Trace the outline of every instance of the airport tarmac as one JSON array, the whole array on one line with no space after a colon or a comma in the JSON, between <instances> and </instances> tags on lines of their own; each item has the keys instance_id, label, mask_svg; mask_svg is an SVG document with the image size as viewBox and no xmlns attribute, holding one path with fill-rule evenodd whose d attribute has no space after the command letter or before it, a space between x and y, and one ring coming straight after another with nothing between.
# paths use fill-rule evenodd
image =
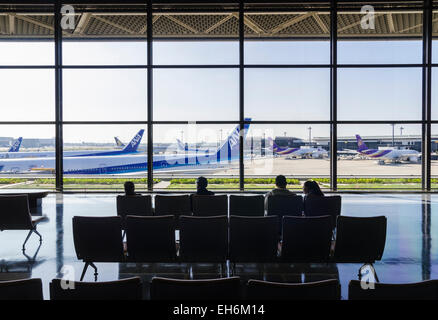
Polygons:
<instances>
[{"instance_id":1,"label":"airport tarmac","mask_svg":"<svg viewBox=\"0 0 438 320\"><path fill-rule=\"evenodd\" d=\"M250 176L252 175L257 176L276 175L280 174L312 177L329 176L330 172L330 159L299 159L273 158L258 159L245 160L245 175ZM410 176L417 177L421 176L421 163L410 163L406 162L393 164L394 163L388 163L384 165L379 165L376 160L348 160L340 159L338 162L338 176L401 176L406 177ZM221 175L239 175L239 170L237 166L233 166L232 168L214 172L216 174ZM438 175L438 161L432 161L432 175Z\"/></svg>"}]
</instances>

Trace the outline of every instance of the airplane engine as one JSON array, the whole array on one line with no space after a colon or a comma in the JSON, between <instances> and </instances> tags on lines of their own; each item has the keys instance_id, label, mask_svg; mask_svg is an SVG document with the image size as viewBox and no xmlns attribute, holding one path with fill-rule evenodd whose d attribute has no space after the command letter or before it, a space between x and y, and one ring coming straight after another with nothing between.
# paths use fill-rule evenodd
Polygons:
<instances>
[{"instance_id":1,"label":"airplane engine","mask_svg":"<svg viewBox=\"0 0 438 320\"><path fill-rule=\"evenodd\" d=\"M412 156L408 158L408 161L414 163L418 163L419 160L417 156Z\"/></svg>"}]
</instances>

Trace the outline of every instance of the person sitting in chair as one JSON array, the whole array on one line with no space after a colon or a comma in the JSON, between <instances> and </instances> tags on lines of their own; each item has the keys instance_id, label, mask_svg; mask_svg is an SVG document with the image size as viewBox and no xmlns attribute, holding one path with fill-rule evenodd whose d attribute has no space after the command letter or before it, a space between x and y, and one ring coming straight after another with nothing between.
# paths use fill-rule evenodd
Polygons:
<instances>
[{"instance_id":1,"label":"person sitting in chair","mask_svg":"<svg viewBox=\"0 0 438 320\"><path fill-rule=\"evenodd\" d=\"M275 182L276 188L268 192L267 196L284 195L297 195L287 189L287 180L285 176L283 175L278 175L275 180Z\"/></svg>"},{"instance_id":2,"label":"person sitting in chair","mask_svg":"<svg viewBox=\"0 0 438 320\"><path fill-rule=\"evenodd\" d=\"M125 196L135 196L139 194L135 193L135 186L133 182L132 181L128 181L124 183Z\"/></svg>"},{"instance_id":3,"label":"person sitting in chair","mask_svg":"<svg viewBox=\"0 0 438 320\"><path fill-rule=\"evenodd\" d=\"M197 195L213 195L215 194L207 189L208 184L208 180L204 177L203 178L202 176L198 178L196 182L197 188L196 196Z\"/></svg>"},{"instance_id":4,"label":"person sitting in chair","mask_svg":"<svg viewBox=\"0 0 438 320\"><path fill-rule=\"evenodd\" d=\"M303 186L303 192L306 198L307 197L324 197L324 195L320 188L318 183L317 182L312 180L309 180L305 182Z\"/></svg>"}]
</instances>

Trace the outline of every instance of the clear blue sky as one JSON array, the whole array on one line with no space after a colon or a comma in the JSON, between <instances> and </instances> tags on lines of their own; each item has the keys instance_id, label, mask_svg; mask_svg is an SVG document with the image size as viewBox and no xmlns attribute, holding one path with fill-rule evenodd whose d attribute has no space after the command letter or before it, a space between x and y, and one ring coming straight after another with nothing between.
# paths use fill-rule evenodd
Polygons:
<instances>
[{"instance_id":1,"label":"clear blue sky","mask_svg":"<svg viewBox=\"0 0 438 320\"><path fill-rule=\"evenodd\" d=\"M154 69L154 120L238 120L239 96L239 75L237 69L216 68L212 69ZM245 114L255 120L329 120L330 77L328 68L276 69L249 69L245 69ZM359 69L350 68L338 70L338 116L340 120L421 120L421 68L373 69ZM76 70L64 69L64 117L66 121L95 120L146 120L146 73L144 69L120 69L114 70L88 69ZM2 120L50 121L54 119L54 70L4 70L0 71L0 90L2 98ZM253 41L245 43L245 64L325 64L329 63L329 42L316 41L274 42ZM120 64L137 65L146 63L147 42L65 42L63 52L65 65ZM154 64L238 64L238 43L220 42L154 42ZM421 63L421 41L344 41L338 43L339 63ZM54 65L53 42L0 42L0 64L7 65ZM91 141L110 142L115 135L128 141L140 127L136 126L77 126L65 128L65 142ZM55 136L51 126L2 126L0 136L47 138ZM253 128L255 136L269 129L273 135L293 135L308 140L308 125L271 126L260 125ZM390 125L351 125L339 127L339 135L352 135L359 132L363 135L392 134ZM154 132L155 140L168 142L180 137L183 130L188 137L188 128L179 126L159 126ZM224 134L235 126L214 126L209 128L198 126L198 141L216 141L221 128ZM329 136L329 130L327 125L312 125L312 136ZM406 125L403 134L419 134L421 128L417 125ZM433 117L438 119L438 95L433 95ZM434 93L438 85L437 73L433 72Z\"/></svg>"}]
</instances>

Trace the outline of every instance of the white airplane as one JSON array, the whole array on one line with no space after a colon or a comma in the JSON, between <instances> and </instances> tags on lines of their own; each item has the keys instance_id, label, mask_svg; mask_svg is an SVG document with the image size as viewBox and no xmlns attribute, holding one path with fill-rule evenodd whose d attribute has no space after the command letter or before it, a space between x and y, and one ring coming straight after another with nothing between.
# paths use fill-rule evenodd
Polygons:
<instances>
[{"instance_id":1,"label":"white airplane","mask_svg":"<svg viewBox=\"0 0 438 320\"><path fill-rule=\"evenodd\" d=\"M0 152L0 158L9 158L9 155L12 153L17 153L19 150L21 146L23 138L21 137L19 137L12 145L8 151L6 152Z\"/></svg>"},{"instance_id":2,"label":"white airplane","mask_svg":"<svg viewBox=\"0 0 438 320\"><path fill-rule=\"evenodd\" d=\"M296 157L307 158L305 157L317 158L321 158L325 157L329 154L328 153L325 149L321 148L317 148L305 146L303 146L299 148L284 148L280 147L274 142L272 138L269 137L268 140L270 150L272 150L274 154L279 155L288 155Z\"/></svg>"},{"instance_id":3,"label":"white airplane","mask_svg":"<svg viewBox=\"0 0 438 320\"><path fill-rule=\"evenodd\" d=\"M239 159L239 145L240 127L237 126L222 145L215 152L209 153L201 152L182 154L153 155L153 169L167 171L182 170L213 169L222 168ZM99 156L94 155L77 157L64 157L63 162L64 170L64 174L82 174L86 175L95 174L127 174L137 172L147 171L147 158L145 154L134 154L122 155L113 154L109 155ZM0 172L5 173L29 173L36 172L53 173L55 170L55 157L47 157L45 158L0 159ZM245 124L244 129L245 136L250 124Z\"/></svg>"},{"instance_id":4,"label":"white airplane","mask_svg":"<svg viewBox=\"0 0 438 320\"><path fill-rule=\"evenodd\" d=\"M377 163L382 165L385 164L385 160L390 160L388 161L395 162L406 161L414 163L418 163L421 153L415 150L405 149L368 149L366 145L363 141L360 135L356 135L357 143L358 147L357 152L361 155L371 158L380 160Z\"/></svg>"},{"instance_id":5,"label":"white airplane","mask_svg":"<svg viewBox=\"0 0 438 320\"><path fill-rule=\"evenodd\" d=\"M73 157L96 156L103 156L120 155L136 153L139 145L142 139L144 133L144 129L141 129L134 137L129 144L125 146L122 150L93 150L71 151L64 151L63 153L64 157ZM6 159L29 158L46 158L55 157L55 151L44 151L22 152L18 152L18 148L17 151L11 151L0 153L0 159ZM11 149L17 144L18 140L11 148ZM20 142L21 145L21 139Z\"/></svg>"}]
</instances>

